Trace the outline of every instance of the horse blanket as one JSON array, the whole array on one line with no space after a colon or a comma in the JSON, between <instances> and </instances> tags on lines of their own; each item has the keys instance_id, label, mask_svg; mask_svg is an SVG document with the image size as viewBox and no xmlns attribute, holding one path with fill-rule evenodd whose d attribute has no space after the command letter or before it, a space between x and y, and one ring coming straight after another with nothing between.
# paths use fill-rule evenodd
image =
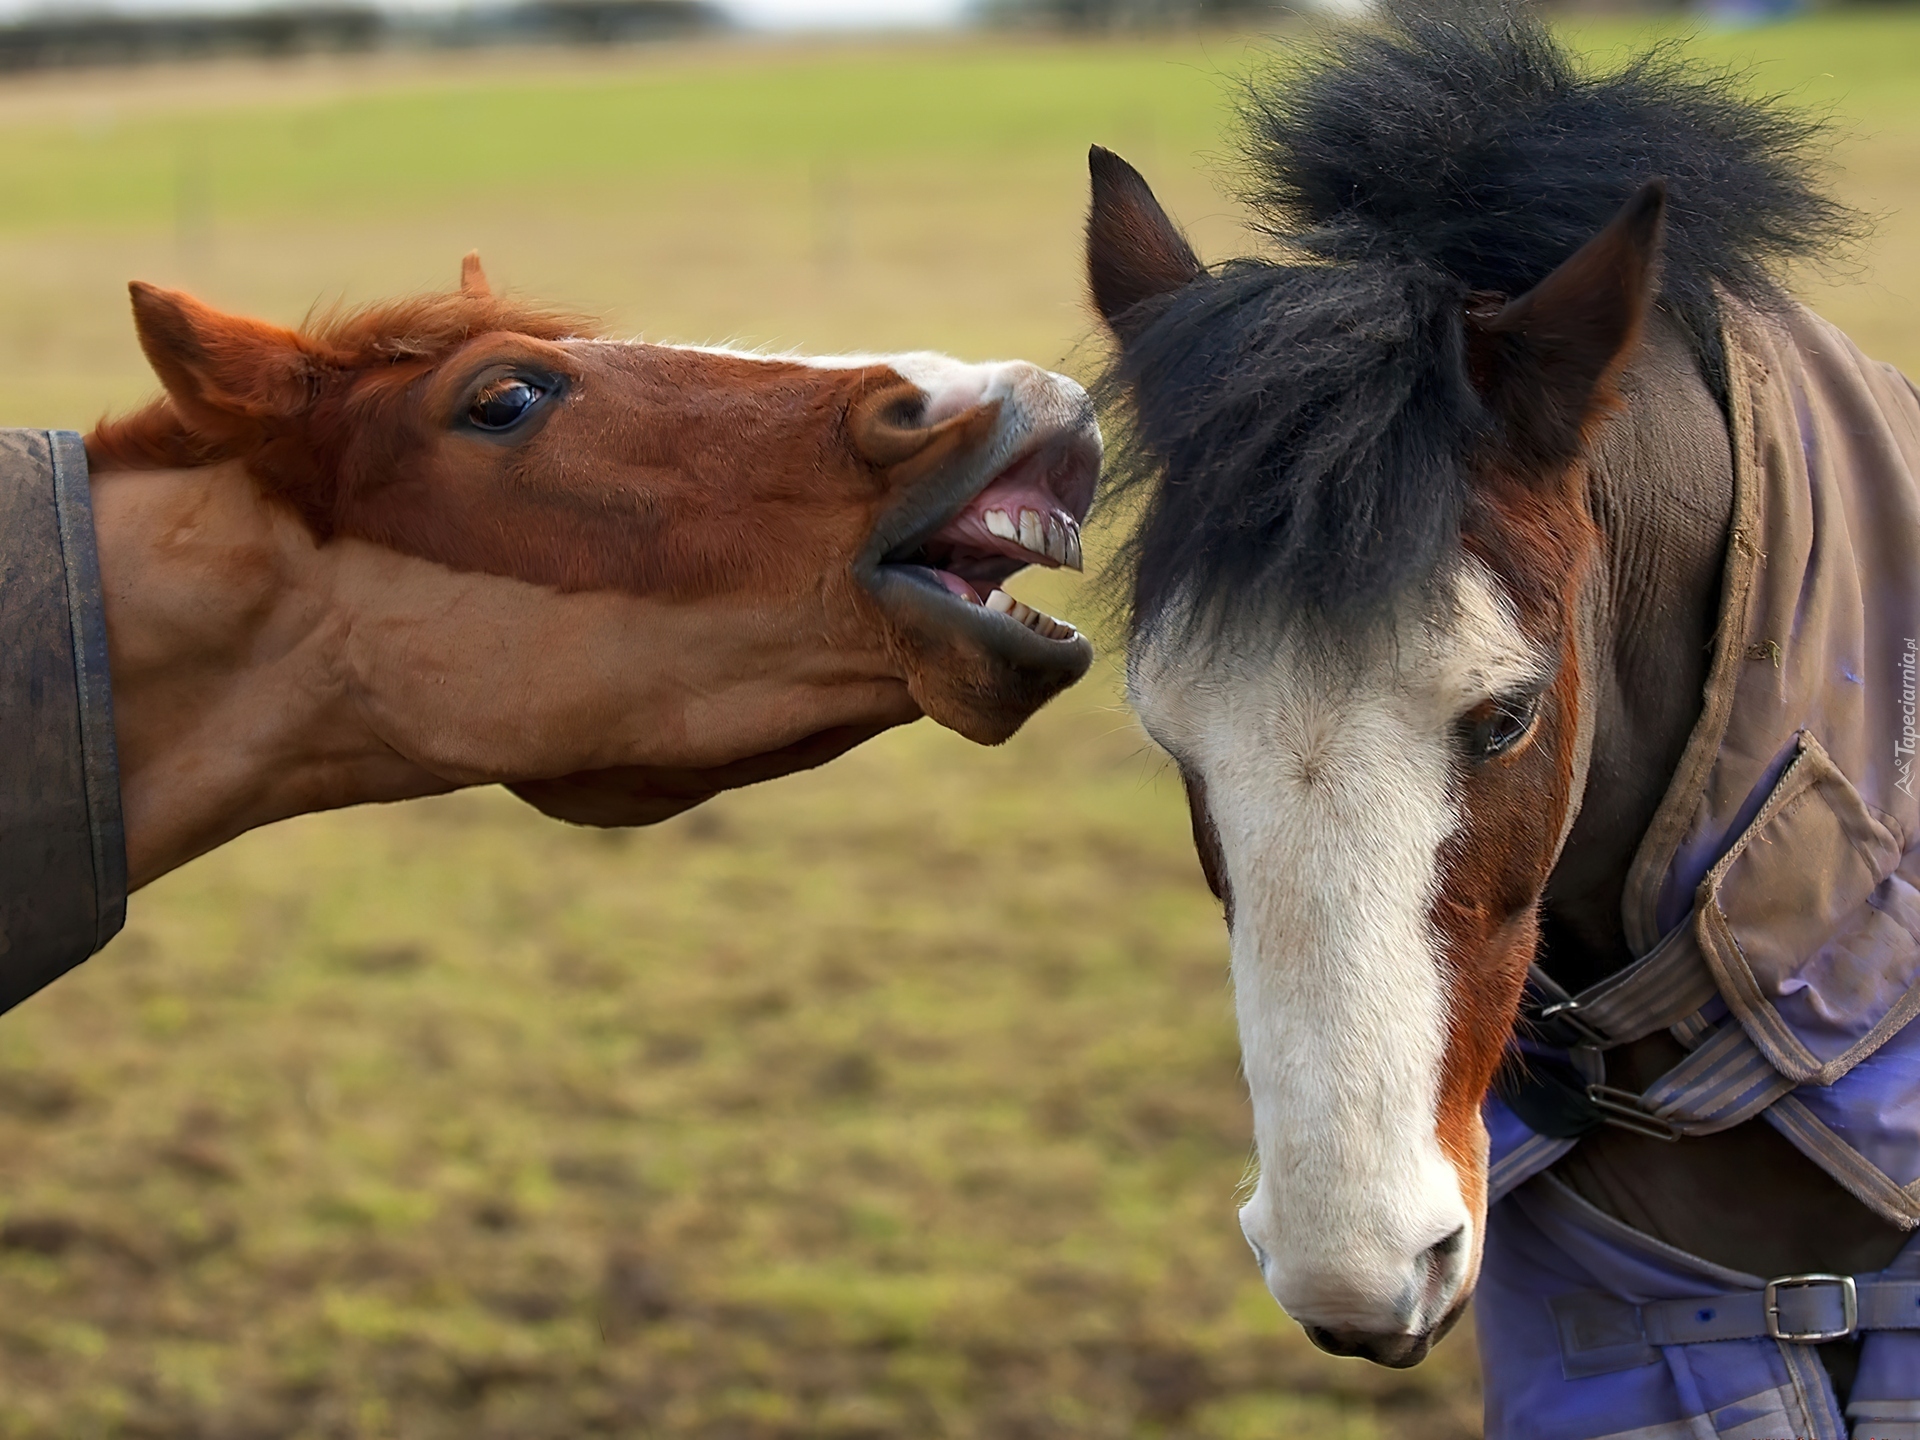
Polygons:
<instances>
[{"instance_id":1,"label":"horse blanket","mask_svg":"<svg viewBox=\"0 0 1920 1440\"><path fill-rule=\"evenodd\" d=\"M1567 996L1537 969L1529 988L1531 1072L1562 1076L1563 1104L1542 1103L1539 1085L1504 1087L1487 1101L1493 1197L1477 1312L1487 1373L1489 1440L1785 1440L1920 1440L1920 1239L1880 1275L1768 1277L1739 1274L1675 1250L1602 1214L1542 1172L1603 1120L1684 1138L1763 1117L1868 1206L1905 1229L1920 1225L1920 735L1920 393L1893 368L1866 360L1844 335L1803 308L1767 317L1727 301L1723 320L1735 475L1721 614L1703 712L1628 876L1623 915L1636 962L1580 996ZM1641 1096L1607 1090L1600 1054L1666 1027L1691 1053ZM1813 1346L1852 1332L1864 1334L1861 1367L1844 1418Z\"/></svg>"},{"instance_id":2,"label":"horse blanket","mask_svg":"<svg viewBox=\"0 0 1920 1440\"><path fill-rule=\"evenodd\" d=\"M101 590L84 447L76 433L0 429L0 1011L17 1004L101 948L124 924L126 869Z\"/></svg>"}]
</instances>

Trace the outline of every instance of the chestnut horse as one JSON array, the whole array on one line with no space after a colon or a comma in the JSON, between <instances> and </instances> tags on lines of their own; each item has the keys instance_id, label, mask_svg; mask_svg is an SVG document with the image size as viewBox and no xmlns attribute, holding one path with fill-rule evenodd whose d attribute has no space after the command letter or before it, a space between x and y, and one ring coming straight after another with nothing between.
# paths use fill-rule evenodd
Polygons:
<instances>
[{"instance_id":1,"label":"chestnut horse","mask_svg":"<svg viewBox=\"0 0 1920 1440\"><path fill-rule=\"evenodd\" d=\"M999 586L1024 565L1075 566L1101 453L1090 403L1075 382L1024 363L965 364L933 353L817 359L602 340L587 323L495 295L471 256L459 290L377 306L296 331L220 313L183 294L133 285L134 323L166 395L87 437L132 888L258 825L305 812L499 782L550 815L599 826L653 823L727 789L819 764L889 727L927 715L980 743L998 743L1089 666L1091 647L1071 627L1011 600Z\"/></svg>"},{"instance_id":2,"label":"chestnut horse","mask_svg":"<svg viewBox=\"0 0 1920 1440\"><path fill-rule=\"evenodd\" d=\"M1225 912L1260 1169L1239 1219L1273 1295L1322 1348L1401 1366L1420 1360L1498 1261L1500 1280L1479 1308L1491 1437L1842 1435L1850 1385L1862 1435L1920 1435L1920 1360L1859 1360L1915 1327L1915 1252L1884 1280L1913 1223L1911 1016L1916 940L1898 873L1912 772L1886 768L1912 749L1915 641L1897 609L1859 631L1858 616L1917 571L1915 392L1785 296L1779 267L1842 239L1853 221L1812 179L1814 126L1660 54L1605 76L1586 73L1526 14L1400 9L1382 27L1338 33L1285 79L1249 91L1251 201L1280 253L1206 269L1132 167L1096 147L1087 242L1091 293L1116 342L1112 399L1129 431L1116 482L1138 502L1126 552L1132 704L1184 777L1201 865ZM1557 1116L1520 1098L1558 1063L1544 1048L1504 1073L1528 985L1577 994L1648 956L1699 943L1723 977L1791 930L1790 975L1766 993L1713 982L1628 1038L1584 1028L1552 1042L1585 1068ZM1734 1022L1796 997L1830 1007L1853 1057L1887 1043L1874 1121L1818 1134L1802 1117L1862 1093L1755 1058L1756 1104L1703 1116L1638 1093L1706 1042L1772 1058L1791 1038ZM1873 857L1831 922L1803 909L1851 853L1840 833L1798 851L1766 826L1815 822L1794 774L1813 775ZM1545 1172L1489 1212L1489 1086L1509 1072ZM1814 702L1891 730L1844 776L1793 711L1796 665L1819 663ZM1845 540L1858 555L1820 581L1851 596L1852 653L1812 654L1803 631L1834 610L1795 570ZM1771 848L1777 869L1746 917L1718 890L1727 867ZM1697 787L1710 764L1756 767L1717 831ZM1765 720L1792 738L1735 756L1722 737ZM1855 1152L1883 1139L1901 1154L1883 1188ZM1654 833L1691 836L1664 889ZM1866 524L1831 496L1868 493L1889 519ZM1871 453L1882 475L1833 479L1831 468ZM1851 991L1821 987L1827 964L1855 966ZM1818 1299L1832 1323L1782 1317Z\"/></svg>"}]
</instances>

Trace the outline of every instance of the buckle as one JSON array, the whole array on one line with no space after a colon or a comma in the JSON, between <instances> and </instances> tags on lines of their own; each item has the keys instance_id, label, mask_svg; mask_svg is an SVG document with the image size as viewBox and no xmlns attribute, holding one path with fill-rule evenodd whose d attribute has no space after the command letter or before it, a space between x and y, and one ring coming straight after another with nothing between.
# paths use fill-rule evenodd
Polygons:
<instances>
[{"instance_id":1,"label":"buckle","mask_svg":"<svg viewBox=\"0 0 1920 1440\"><path fill-rule=\"evenodd\" d=\"M1804 1344L1813 1344L1849 1338L1858 1330L1858 1300L1856 1282L1851 1275L1809 1273L1779 1277L1767 1281L1764 1292L1764 1309L1768 1336L1776 1340ZM1779 1319L1778 1292L1783 1288L1799 1289L1829 1285L1839 1287L1844 1327L1836 1330L1791 1332L1782 1330Z\"/></svg>"},{"instance_id":2,"label":"buckle","mask_svg":"<svg viewBox=\"0 0 1920 1440\"><path fill-rule=\"evenodd\" d=\"M1609 1049L1615 1044L1611 1037L1587 1024L1577 1015L1581 1003L1576 999L1564 999L1539 1008L1535 1017L1541 1024L1554 1024L1562 1026L1572 1033L1583 1045L1598 1049Z\"/></svg>"},{"instance_id":3,"label":"buckle","mask_svg":"<svg viewBox=\"0 0 1920 1440\"><path fill-rule=\"evenodd\" d=\"M1594 1082L1586 1086L1586 1095L1590 1103L1599 1111L1604 1122L1662 1141L1675 1142L1682 1138L1682 1132L1670 1121L1648 1110L1643 1096L1630 1091Z\"/></svg>"}]
</instances>

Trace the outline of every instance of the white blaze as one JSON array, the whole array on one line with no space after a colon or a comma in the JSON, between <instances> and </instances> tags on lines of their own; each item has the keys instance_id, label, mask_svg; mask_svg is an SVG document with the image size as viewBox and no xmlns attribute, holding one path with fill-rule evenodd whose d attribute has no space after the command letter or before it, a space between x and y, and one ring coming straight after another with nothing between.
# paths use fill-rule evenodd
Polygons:
<instances>
[{"instance_id":1,"label":"white blaze","mask_svg":"<svg viewBox=\"0 0 1920 1440\"><path fill-rule=\"evenodd\" d=\"M1184 647L1158 634L1145 636L1130 666L1130 694L1150 734L1204 782L1233 894L1232 970L1244 1064L1253 1104L1261 1178L1241 1217L1275 1298L1302 1323L1379 1335L1425 1333L1450 1309L1476 1246L1457 1176L1435 1139L1436 1112L1448 1025L1442 944L1430 923L1441 846L1459 821L1450 798L1460 761L1457 720L1470 707L1538 678L1541 667L1489 572L1471 560L1459 572L1456 605L1440 616L1404 615L1394 631L1363 646L1342 646L1322 632L1262 636L1240 623L1216 646ZM1426 1251L1460 1232L1458 1251L1430 1267Z\"/></svg>"}]
</instances>

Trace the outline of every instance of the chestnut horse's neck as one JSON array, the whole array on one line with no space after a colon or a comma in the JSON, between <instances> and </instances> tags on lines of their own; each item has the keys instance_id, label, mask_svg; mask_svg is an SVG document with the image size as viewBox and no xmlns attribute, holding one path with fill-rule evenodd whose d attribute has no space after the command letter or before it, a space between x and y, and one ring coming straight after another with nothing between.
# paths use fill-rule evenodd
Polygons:
<instances>
[{"instance_id":1,"label":"chestnut horse's neck","mask_svg":"<svg viewBox=\"0 0 1920 1440\"><path fill-rule=\"evenodd\" d=\"M1605 540L1604 584L1593 587L1592 631L1601 653L1591 670L1594 746L1584 801L1546 892L1543 919L1545 962L1560 982L1574 992L1621 968L1630 958L1623 931L1622 899L1627 873L1699 715L1720 599L1722 560L1733 503L1733 461L1725 416L1703 378L1687 341L1674 323L1657 313L1651 317L1641 354L1620 381L1625 410L1603 430L1590 466L1590 507Z\"/></svg>"},{"instance_id":2,"label":"chestnut horse's neck","mask_svg":"<svg viewBox=\"0 0 1920 1440\"><path fill-rule=\"evenodd\" d=\"M93 502L112 658L130 883L134 887L252 827L298 813L366 800L403 798L451 788L381 743L358 709L352 652L359 637L338 607L344 550L322 550L290 508L264 500L239 461L191 470L95 472Z\"/></svg>"},{"instance_id":3,"label":"chestnut horse's neck","mask_svg":"<svg viewBox=\"0 0 1920 1440\"><path fill-rule=\"evenodd\" d=\"M914 718L880 644L811 650L789 644L765 603L756 611L728 602L691 605L609 591L565 593L511 579L465 572L345 536L320 545L292 508L263 497L240 461L192 469L94 472L93 502L113 678L115 722L132 889L252 828L300 813L446 792L467 785L566 774L666 753L679 765L718 766L792 738L769 724L769 709L803 735ZM616 680L581 683L583 668Z\"/></svg>"}]
</instances>

